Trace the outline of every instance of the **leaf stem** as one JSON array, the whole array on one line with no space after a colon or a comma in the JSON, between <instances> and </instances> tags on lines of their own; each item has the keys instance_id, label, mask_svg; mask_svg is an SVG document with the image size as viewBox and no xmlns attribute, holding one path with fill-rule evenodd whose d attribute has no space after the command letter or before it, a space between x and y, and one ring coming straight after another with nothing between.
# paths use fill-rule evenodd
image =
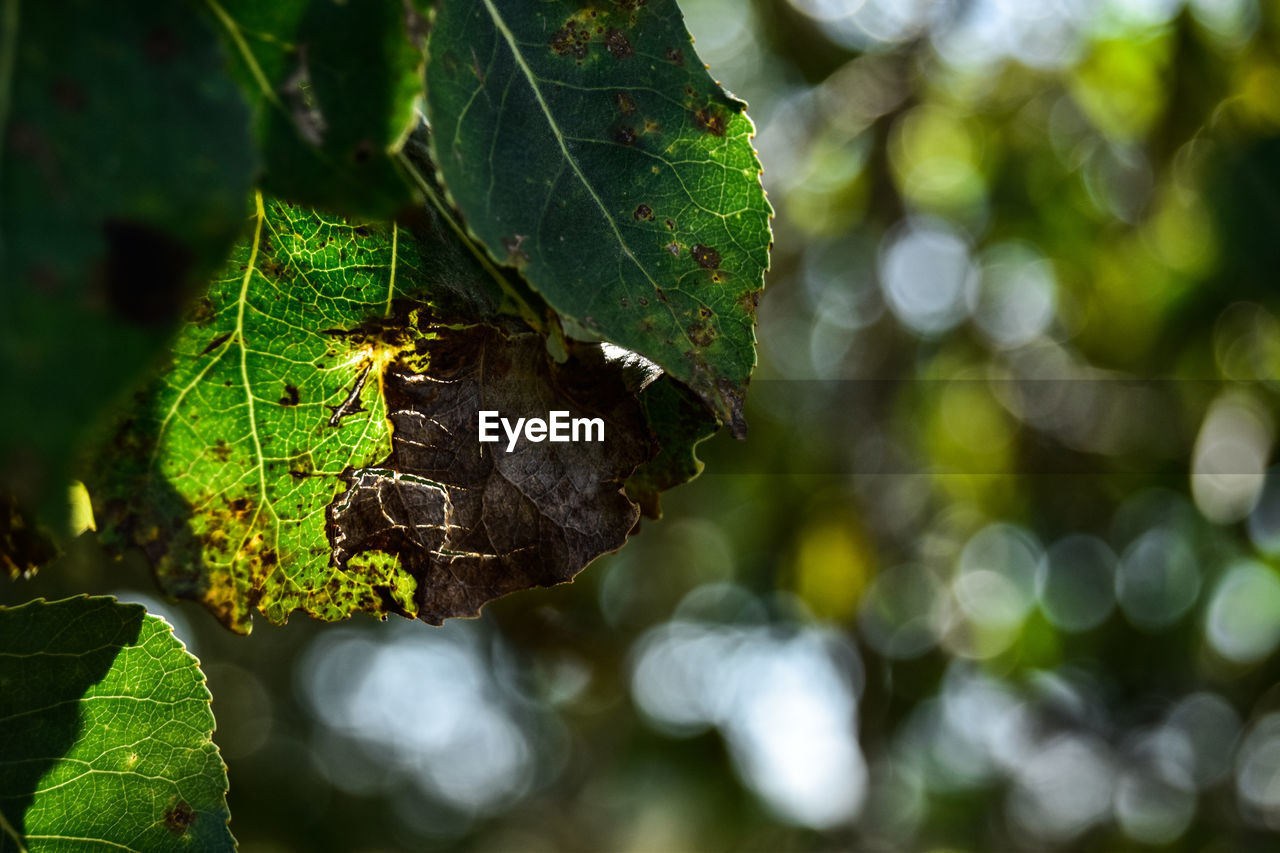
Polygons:
<instances>
[{"instance_id":1,"label":"leaf stem","mask_svg":"<svg viewBox=\"0 0 1280 853\"><path fill-rule=\"evenodd\" d=\"M486 251L471 238L457 221L448 206L402 149L396 153L396 159L440 215L448 224L460 241L466 246L482 267L498 283L504 294L514 302L522 318L531 326L541 332L547 332L546 325L541 315L494 265Z\"/></svg>"},{"instance_id":2,"label":"leaf stem","mask_svg":"<svg viewBox=\"0 0 1280 853\"><path fill-rule=\"evenodd\" d=\"M208 6L226 30L245 62L251 74L261 89L265 98L279 108L284 109L244 38L237 23L216 0L205 0Z\"/></svg>"},{"instance_id":3,"label":"leaf stem","mask_svg":"<svg viewBox=\"0 0 1280 853\"><path fill-rule=\"evenodd\" d=\"M393 220L391 224L392 238L390 271L387 301L384 312L384 317L390 318L395 292L395 281L398 256L398 235L399 227L397 223Z\"/></svg>"}]
</instances>

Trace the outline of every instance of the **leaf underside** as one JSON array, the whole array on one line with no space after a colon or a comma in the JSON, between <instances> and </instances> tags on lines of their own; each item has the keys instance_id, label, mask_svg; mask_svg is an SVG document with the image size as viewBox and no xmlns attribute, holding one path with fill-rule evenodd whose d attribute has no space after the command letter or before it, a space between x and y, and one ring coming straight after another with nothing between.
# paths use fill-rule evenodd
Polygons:
<instances>
[{"instance_id":1,"label":"leaf underside","mask_svg":"<svg viewBox=\"0 0 1280 853\"><path fill-rule=\"evenodd\" d=\"M437 263L448 247L442 231L363 225L260 199L249 241L237 250L225 275L217 279L176 342L171 366L120 431L90 485L100 523L121 544L136 544L151 557L161 586L171 594L201 601L232 629L246 632L254 608L279 623L297 609L329 621L360 612L413 614L433 623L455 615L474 615L485 601L518 588L567 581L595 556L621 546L639 511L621 492L622 482L653 454L651 440L628 367L605 360L595 345L576 345L562 365L549 358L542 337L515 321L483 317L483 300L470 304L464 321L419 301L429 294L485 293L482 271ZM511 420L561 410L606 422L604 443L523 443L513 452L477 440L477 410L499 410Z\"/></svg>"},{"instance_id":2,"label":"leaf underside","mask_svg":"<svg viewBox=\"0 0 1280 853\"><path fill-rule=\"evenodd\" d=\"M448 190L473 232L497 261L517 267L569 324L649 358L690 388L738 435L745 431L741 405L754 360L755 301L768 263L770 209L759 181L760 166L750 142L753 129L741 102L724 93L699 62L674 0L585 4L563 0L441 0L428 45L427 102L435 160Z\"/></svg>"},{"instance_id":3,"label":"leaf underside","mask_svg":"<svg viewBox=\"0 0 1280 853\"><path fill-rule=\"evenodd\" d=\"M236 846L228 828L226 771L211 737L214 726L209 694L196 660L184 649L167 624L138 606L119 604L114 599L81 597L55 602L34 601L16 608L0 608L0 761L0 851L56 851L95 848L160 853L167 851L231 851Z\"/></svg>"}]
</instances>

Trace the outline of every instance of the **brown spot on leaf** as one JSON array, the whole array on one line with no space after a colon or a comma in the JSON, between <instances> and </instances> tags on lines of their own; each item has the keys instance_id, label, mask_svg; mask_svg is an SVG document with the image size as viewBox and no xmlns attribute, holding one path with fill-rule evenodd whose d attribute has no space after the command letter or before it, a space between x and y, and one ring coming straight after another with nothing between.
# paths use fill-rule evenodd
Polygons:
<instances>
[{"instance_id":1,"label":"brown spot on leaf","mask_svg":"<svg viewBox=\"0 0 1280 853\"><path fill-rule=\"evenodd\" d=\"M588 49L586 45L579 40L579 34L576 21L570 20L566 25L551 36L549 43L550 51L559 56L573 55L578 60L584 59L587 55Z\"/></svg>"},{"instance_id":2,"label":"brown spot on leaf","mask_svg":"<svg viewBox=\"0 0 1280 853\"><path fill-rule=\"evenodd\" d=\"M674 230L675 226L674 221L668 218L664 220L666 227L670 230Z\"/></svg>"},{"instance_id":3,"label":"brown spot on leaf","mask_svg":"<svg viewBox=\"0 0 1280 853\"><path fill-rule=\"evenodd\" d=\"M667 251L676 256L679 256L680 252L680 248L675 242L671 242L664 247Z\"/></svg>"},{"instance_id":4,"label":"brown spot on leaf","mask_svg":"<svg viewBox=\"0 0 1280 853\"><path fill-rule=\"evenodd\" d=\"M653 210L645 204L638 205L633 214L633 218L638 221L644 220L647 221L653 221L655 217Z\"/></svg>"},{"instance_id":5,"label":"brown spot on leaf","mask_svg":"<svg viewBox=\"0 0 1280 853\"><path fill-rule=\"evenodd\" d=\"M207 327L212 321L216 315L213 303L207 296L201 296L193 305L188 315L189 321L201 328Z\"/></svg>"},{"instance_id":6,"label":"brown spot on leaf","mask_svg":"<svg viewBox=\"0 0 1280 853\"><path fill-rule=\"evenodd\" d=\"M507 264L514 266L521 267L528 263L529 257L522 247L528 235L517 234L510 237L506 237L502 239L502 245L507 254Z\"/></svg>"},{"instance_id":7,"label":"brown spot on leaf","mask_svg":"<svg viewBox=\"0 0 1280 853\"><path fill-rule=\"evenodd\" d=\"M710 346L717 336L717 333L714 327L706 323L700 322L695 322L690 324L686 331L691 342L700 347L704 348Z\"/></svg>"},{"instance_id":8,"label":"brown spot on leaf","mask_svg":"<svg viewBox=\"0 0 1280 853\"><path fill-rule=\"evenodd\" d=\"M677 65L682 66L684 65L684 55L681 49L672 47L668 47L665 52L665 58L669 61Z\"/></svg>"},{"instance_id":9,"label":"brown spot on leaf","mask_svg":"<svg viewBox=\"0 0 1280 853\"><path fill-rule=\"evenodd\" d=\"M258 262L257 269L266 276L273 279L279 278L284 275L286 268L278 261L274 258L270 257L263 257Z\"/></svg>"},{"instance_id":10,"label":"brown spot on leaf","mask_svg":"<svg viewBox=\"0 0 1280 853\"><path fill-rule=\"evenodd\" d=\"M694 124L702 131L718 137L724 136L728 124L724 113L711 107L706 107L695 112L693 116Z\"/></svg>"},{"instance_id":11,"label":"brown spot on leaf","mask_svg":"<svg viewBox=\"0 0 1280 853\"><path fill-rule=\"evenodd\" d=\"M625 115L633 112L637 109L633 98L628 94L624 92L619 92L615 94L615 102L620 113Z\"/></svg>"},{"instance_id":12,"label":"brown spot on leaf","mask_svg":"<svg viewBox=\"0 0 1280 853\"><path fill-rule=\"evenodd\" d=\"M607 49L613 58L617 60L625 59L634 55L634 51L629 41L620 29L610 28L605 35L605 44Z\"/></svg>"},{"instance_id":13,"label":"brown spot on leaf","mask_svg":"<svg viewBox=\"0 0 1280 853\"><path fill-rule=\"evenodd\" d=\"M718 269L721 263L721 254L714 248L700 244L697 244L691 248L691 254L700 267L711 270Z\"/></svg>"},{"instance_id":14,"label":"brown spot on leaf","mask_svg":"<svg viewBox=\"0 0 1280 853\"><path fill-rule=\"evenodd\" d=\"M286 384L285 389L285 394L280 398L279 403L282 406L290 407L299 405L300 399L300 392L296 385Z\"/></svg>"},{"instance_id":15,"label":"brown spot on leaf","mask_svg":"<svg viewBox=\"0 0 1280 853\"><path fill-rule=\"evenodd\" d=\"M636 131L629 126L623 125L618 128L614 134L614 139L619 145L630 146L634 144L636 140Z\"/></svg>"},{"instance_id":16,"label":"brown spot on leaf","mask_svg":"<svg viewBox=\"0 0 1280 853\"><path fill-rule=\"evenodd\" d=\"M198 357L202 357L210 353L218 348L230 338L232 333L228 332L217 336L206 345L200 353Z\"/></svg>"},{"instance_id":17,"label":"brown spot on leaf","mask_svg":"<svg viewBox=\"0 0 1280 853\"><path fill-rule=\"evenodd\" d=\"M189 804L179 799L179 802L165 811L164 822L167 829L175 835L185 835L195 821L197 816Z\"/></svg>"}]
</instances>

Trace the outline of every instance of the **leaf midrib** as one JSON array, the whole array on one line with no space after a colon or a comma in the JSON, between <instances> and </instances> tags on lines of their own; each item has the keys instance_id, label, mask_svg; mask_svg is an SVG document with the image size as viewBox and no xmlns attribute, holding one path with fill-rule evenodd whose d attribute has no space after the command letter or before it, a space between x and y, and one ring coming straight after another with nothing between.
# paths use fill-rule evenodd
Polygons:
<instances>
[{"instance_id":1,"label":"leaf midrib","mask_svg":"<svg viewBox=\"0 0 1280 853\"><path fill-rule=\"evenodd\" d=\"M234 336L240 348L240 371L246 395L250 434L253 440L258 471L261 501L246 529L246 542L250 536L264 507L270 507L269 497L265 480L265 461L256 421L255 401L248 371L248 346L244 333L244 315L251 279L256 270L256 261L259 252L262 228L266 218L261 191L255 191L255 214L256 218L252 246L242 283L237 306L237 316ZM239 550L243 550L243 541Z\"/></svg>"},{"instance_id":2,"label":"leaf midrib","mask_svg":"<svg viewBox=\"0 0 1280 853\"><path fill-rule=\"evenodd\" d=\"M631 249L613 217L565 144L565 136L542 94L538 78L526 61L514 35L491 0L482 0L495 27L503 37L517 65L525 77L566 161L601 212L627 257L650 283L656 293L661 291L660 286ZM697 349L680 323L675 311L668 306L668 310L682 336L696 355Z\"/></svg>"}]
</instances>

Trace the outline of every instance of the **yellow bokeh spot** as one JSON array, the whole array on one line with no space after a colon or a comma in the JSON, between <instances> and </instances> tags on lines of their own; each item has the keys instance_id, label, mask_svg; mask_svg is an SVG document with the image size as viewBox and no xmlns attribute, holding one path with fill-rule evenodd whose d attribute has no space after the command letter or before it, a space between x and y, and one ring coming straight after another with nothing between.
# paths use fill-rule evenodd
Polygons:
<instances>
[{"instance_id":1,"label":"yellow bokeh spot","mask_svg":"<svg viewBox=\"0 0 1280 853\"><path fill-rule=\"evenodd\" d=\"M818 618L836 621L851 620L874 568L874 559L871 546L852 520L828 519L809 526L801 537L795 558L794 571L795 591Z\"/></svg>"},{"instance_id":2,"label":"yellow bokeh spot","mask_svg":"<svg viewBox=\"0 0 1280 853\"><path fill-rule=\"evenodd\" d=\"M924 209L943 213L969 207L980 202L985 194L985 181L979 169L980 149L976 135L967 125L961 116L949 109L934 105L924 105L904 115L895 127L889 149L890 165L904 196Z\"/></svg>"},{"instance_id":3,"label":"yellow bokeh spot","mask_svg":"<svg viewBox=\"0 0 1280 853\"><path fill-rule=\"evenodd\" d=\"M1264 132L1270 132L1280 129L1280 100L1275 96L1280 89L1280 68L1270 64L1258 64L1244 70L1237 84L1237 96L1232 105L1236 113L1242 117L1247 123Z\"/></svg>"},{"instance_id":4,"label":"yellow bokeh spot","mask_svg":"<svg viewBox=\"0 0 1280 853\"><path fill-rule=\"evenodd\" d=\"M1168 267L1180 273L1195 276L1210 272L1216 261L1216 249L1212 221L1202 202L1196 197L1171 196L1160 201L1144 228L1144 235L1153 253Z\"/></svg>"},{"instance_id":5,"label":"yellow bokeh spot","mask_svg":"<svg viewBox=\"0 0 1280 853\"><path fill-rule=\"evenodd\" d=\"M1169 45L1167 36L1143 41L1106 41L1096 44L1090 57L1074 71L1070 83L1070 90L1077 104L1093 125L1110 138L1122 141L1135 140L1144 136L1162 113L1168 90L1165 68L1168 62Z\"/></svg>"}]
</instances>

